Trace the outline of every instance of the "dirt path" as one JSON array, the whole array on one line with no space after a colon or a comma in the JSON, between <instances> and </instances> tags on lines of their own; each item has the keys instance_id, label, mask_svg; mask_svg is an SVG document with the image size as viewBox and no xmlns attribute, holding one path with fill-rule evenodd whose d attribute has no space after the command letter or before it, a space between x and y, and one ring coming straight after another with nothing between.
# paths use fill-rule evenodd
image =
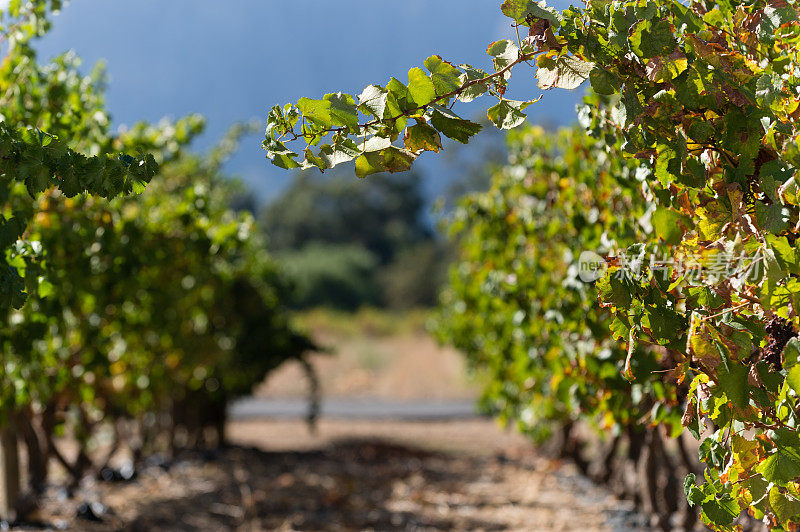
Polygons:
<instances>
[{"instance_id":1,"label":"dirt path","mask_svg":"<svg viewBox=\"0 0 800 532\"><path fill-rule=\"evenodd\" d=\"M476 420L446 423L338 421L323 421L314 437L300 421L260 421L236 422L230 427L231 438L238 446L217 454L188 456L174 462L155 463L139 472L135 480L123 483L87 483L76 495L77 501L62 499L52 492L40 518L53 527L90 531L127 530L134 531L321 530L329 531L372 530L508 530L531 531L572 530L577 531L636 530L637 515L567 467L538 456L522 437L499 430L492 421ZM75 518L79 501L102 503L103 507L95 505L100 522Z\"/></svg>"},{"instance_id":2,"label":"dirt path","mask_svg":"<svg viewBox=\"0 0 800 532\"><path fill-rule=\"evenodd\" d=\"M465 358L454 349L440 346L425 330L424 314L397 315L364 311L352 316L318 311L305 314L299 320L319 345L330 349L330 353L311 356L311 363L316 368L324 398L382 398L392 400L416 400L475 399L479 393L480 385L467 371ZM304 373L299 364L287 363L270 376L266 382L255 390L255 397L286 398L306 398L307 385Z\"/></svg>"}]
</instances>

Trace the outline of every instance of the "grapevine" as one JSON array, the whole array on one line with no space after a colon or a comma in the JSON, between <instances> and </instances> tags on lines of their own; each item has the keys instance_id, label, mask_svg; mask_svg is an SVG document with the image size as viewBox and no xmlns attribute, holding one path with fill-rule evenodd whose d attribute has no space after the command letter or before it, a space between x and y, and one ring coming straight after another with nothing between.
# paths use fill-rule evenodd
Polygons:
<instances>
[{"instance_id":1,"label":"grapevine","mask_svg":"<svg viewBox=\"0 0 800 532\"><path fill-rule=\"evenodd\" d=\"M636 170L611 169L610 182L631 191L632 204L645 211L627 212L633 234L587 212L574 215L551 233L522 232L505 247L487 248L478 286L454 276L454 291L470 298L453 300L446 314L451 337L481 365L491 368L493 381L486 393L505 416L533 428L544 413L615 427L605 409L574 401L552 385L584 367L573 350L589 345L590 359L609 360L602 342L607 339L626 356L617 360L617 372L629 381L627 392L579 373L575 386L581 390L599 386L599 396L624 414L676 436L675 413L687 432L700 440L700 458L707 469L702 480L688 473L684 484L686 499L708 526L731 531L751 517L779 530L800 525L800 446L796 416L800 390L799 342L789 331L797 330L800 301L800 259L795 244L800 225L800 207L797 170L800 165L800 26L796 1L593 1L560 12L532 0L505 0L500 8L525 39L497 41L488 47L492 70L452 64L434 55L409 73L407 84L393 78L384 86L371 85L359 97L338 93L270 110L264 145L268 157L278 166L327 168L355 159L356 174L406 170L423 151L441 151L441 135L464 143L481 130L477 124L456 114L454 104L485 96L498 100L487 112L489 120L504 130L522 125L525 109L540 98L512 101L504 98L513 74L531 67L542 90L576 88L587 79L597 96L579 109L578 119L603 154L630 158ZM589 238L584 249L608 258L603 276L596 280L597 312L607 312L607 324L592 328L589 344L581 342L582 323L565 320L564 340L550 352L551 326L530 325L531 315L557 320L568 295L545 297L564 286L555 280L566 265L543 258L533 261L546 274L527 281L525 269L514 273L517 283L543 283L530 302L507 286L510 273L494 266L524 264L535 245L560 245L558 235L583 226L590 217L605 239L601 247ZM488 206L480 208L466 234L483 232L482 216L488 216L485 242L506 242L515 227L507 212L485 214ZM643 418L623 400L653 383L651 414ZM518 307L519 313L501 313L484 324L469 322L469 316L489 317L496 305ZM653 464L660 440L651 433L646 437L645 464ZM591 205L590 200L564 198L558 207L567 210ZM535 203L514 210L520 220L536 216ZM477 258L468 239L464 245L470 268ZM564 368L551 374L548 356Z\"/></svg>"},{"instance_id":2,"label":"grapevine","mask_svg":"<svg viewBox=\"0 0 800 532\"><path fill-rule=\"evenodd\" d=\"M153 452L224 446L227 402L247 393L271 371L286 360L300 360L314 345L291 325L283 306L288 291L250 215L233 211L228 204L234 184L222 176L221 166L247 128L239 125L207 156L189 154L186 147L204 128L204 119L196 114L157 125L140 123L119 134L111 132L102 67L84 75L74 53L63 54L41 65L31 43L50 28L50 14L62 7L59 0L12 0L0 12L0 202L0 353L0 444L2 448L3 520L26 520L29 504L47 487L50 461L60 462L74 487L87 475L99 476L117 451L126 445L137 463ZM75 454L64 452L56 435L69 434L78 448ZM98 438L111 436L108 453L93 452ZM19 468L18 445L27 447L25 469Z\"/></svg>"}]
</instances>

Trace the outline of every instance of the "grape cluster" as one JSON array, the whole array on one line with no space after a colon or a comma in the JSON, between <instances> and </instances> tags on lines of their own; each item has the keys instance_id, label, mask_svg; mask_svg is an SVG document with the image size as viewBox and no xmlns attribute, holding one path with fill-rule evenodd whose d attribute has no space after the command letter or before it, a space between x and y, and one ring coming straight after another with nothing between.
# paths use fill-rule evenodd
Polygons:
<instances>
[{"instance_id":1,"label":"grape cluster","mask_svg":"<svg viewBox=\"0 0 800 532\"><path fill-rule=\"evenodd\" d=\"M793 338L798 336L793 325L790 321L776 316L772 316L766 326L766 331L768 335L768 342L766 346L763 350L761 359L770 364L776 370L780 370L782 367L781 355L787 343Z\"/></svg>"}]
</instances>

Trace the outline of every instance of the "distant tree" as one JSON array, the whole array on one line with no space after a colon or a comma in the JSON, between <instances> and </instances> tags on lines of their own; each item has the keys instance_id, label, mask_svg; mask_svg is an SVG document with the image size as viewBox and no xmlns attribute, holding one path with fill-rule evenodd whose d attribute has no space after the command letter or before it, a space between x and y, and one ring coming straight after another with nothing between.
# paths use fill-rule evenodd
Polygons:
<instances>
[{"instance_id":1,"label":"distant tree","mask_svg":"<svg viewBox=\"0 0 800 532\"><path fill-rule=\"evenodd\" d=\"M296 251L285 251L278 255L278 259L288 277L293 280L294 287L292 300L295 306L302 308L326 306L346 310L355 310L364 305L378 305L381 301L381 288L376 282L378 267L377 258L362 246L351 244L336 244L310 243Z\"/></svg>"},{"instance_id":2,"label":"distant tree","mask_svg":"<svg viewBox=\"0 0 800 532\"><path fill-rule=\"evenodd\" d=\"M289 188L262 211L261 222L269 239L269 246L295 284L295 305L302 307L327 306L350 310L365 305L380 305L396 308L432 305L444 276L445 263L439 264L447 255L435 238L426 211L420 176L412 172L397 174L379 174L366 181L354 181L349 174L340 172L322 175L300 172Z\"/></svg>"},{"instance_id":3,"label":"distant tree","mask_svg":"<svg viewBox=\"0 0 800 532\"><path fill-rule=\"evenodd\" d=\"M440 289L447 280L447 272L453 257L453 249L446 241L430 240L401 251L395 260L380 271L377 280L382 289L381 294L383 304L391 308L400 309L431 307L437 304Z\"/></svg>"},{"instance_id":4,"label":"distant tree","mask_svg":"<svg viewBox=\"0 0 800 532\"><path fill-rule=\"evenodd\" d=\"M349 173L335 173L322 175L303 172L298 174L291 186L262 212L261 223L269 238L270 249L277 252L300 249L313 242L332 244L357 244L372 253L382 265L391 262L400 250L432 238L432 232L424 216L426 203L420 187L421 178L417 173L382 174L371 177L369 181L354 181Z\"/></svg>"}]
</instances>

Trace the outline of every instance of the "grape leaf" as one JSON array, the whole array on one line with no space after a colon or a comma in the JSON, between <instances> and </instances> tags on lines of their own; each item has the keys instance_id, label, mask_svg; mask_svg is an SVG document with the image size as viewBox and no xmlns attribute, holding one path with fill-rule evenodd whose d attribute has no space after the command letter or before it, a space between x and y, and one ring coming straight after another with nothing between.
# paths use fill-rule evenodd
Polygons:
<instances>
[{"instance_id":1,"label":"grape leaf","mask_svg":"<svg viewBox=\"0 0 800 532\"><path fill-rule=\"evenodd\" d=\"M522 112L531 102L507 100L504 99L487 111L487 115L490 121L496 126L501 129L511 129L517 127L525 121L526 115Z\"/></svg>"},{"instance_id":2,"label":"grape leaf","mask_svg":"<svg viewBox=\"0 0 800 532\"><path fill-rule=\"evenodd\" d=\"M408 90L411 99L416 106L422 106L427 105L434 101L436 97L436 89L432 80L425 73L421 68L412 68L409 72L409 79Z\"/></svg>"},{"instance_id":3,"label":"grape leaf","mask_svg":"<svg viewBox=\"0 0 800 532\"><path fill-rule=\"evenodd\" d=\"M536 73L539 87L544 90L555 88L571 90L576 88L582 84L589 76L595 65L570 55L563 55L554 60L547 60L540 61Z\"/></svg>"},{"instance_id":4,"label":"grape leaf","mask_svg":"<svg viewBox=\"0 0 800 532\"><path fill-rule=\"evenodd\" d=\"M371 85L366 87L359 97L359 107L363 112L368 113L379 120L383 119L387 104L388 91L382 87L375 85Z\"/></svg>"},{"instance_id":5,"label":"grape leaf","mask_svg":"<svg viewBox=\"0 0 800 532\"><path fill-rule=\"evenodd\" d=\"M519 24L525 23L530 15L537 18L547 20L556 28L560 25L562 18L561 13L557 10L548 6L545 1L521 0L505 0L501 6L502 12L508 17L513 19Z\"/></svg>"},{"instance_id":6,"label":"grape leaf","mask_svg":"<svg viewBox=\"0 0 800 532\"><path fill-rule=\"evenodd\" d=\"M438 56L432 56L425 60L424 65L431 73L431 78L436 90L436 94L439 96L456 91L461 85L461 71L454 66L437 55Z\"/></svg>"},{"instance_id":7,"label":"grape leaf","mask_svg":"<svg viewBox=\"0 0 800 532\"><path fill-rule=\"evenodd\" d=\"M434 128L423 122L418 122L417 124L407 129L404 140L405 148L412 152L427 151L433 151L438 153L442 147L441 138L438 132Z\"/></svg>"},{"instance_id":8,"label":"grape leaf","mask_svg":"<svg viewBox=\"0 0 800 532\"><path fill-rule=\"evenodd\" d=\"M460 118L449 110L437 106L434 108L430 124L447 137L462 143L466 144L472 136L476 135L482 129L482 125Z\"/></svg>"}]
</instances>

